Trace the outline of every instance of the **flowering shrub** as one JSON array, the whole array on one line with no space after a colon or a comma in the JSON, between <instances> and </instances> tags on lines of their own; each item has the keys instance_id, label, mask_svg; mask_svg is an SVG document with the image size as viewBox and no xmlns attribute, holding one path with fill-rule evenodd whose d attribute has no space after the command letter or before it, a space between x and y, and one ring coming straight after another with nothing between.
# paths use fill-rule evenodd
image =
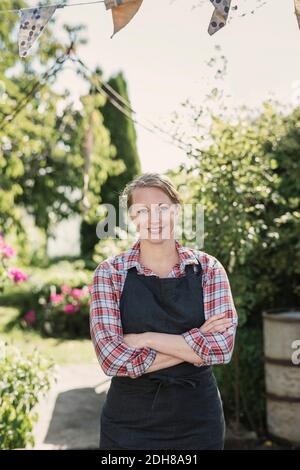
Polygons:
<instances>
[{"instance_id":1,"label":"flowering shrub","mask_svg":"<svg viewBox=\"0 0 300 470\"><path fill-rule=\"evenodd\" d=\"M75 287L75 288L68 285L63 285L59 288L54 285L51 285L39 295L36 305L31 308L23 310L21 318L23 326L38 329L42 333L48 336L71 338L82 337L89 337L89 305L90 301L89 286Z\"/></svg>"},{"instance_id":2,"label":"flowering shrub","mask_svg":"<svg viewBox=\"0 0 300 470\"><path fill-rule=\"evenodd\" d=\"M28 276L19 269L15 267L9 268L9 260L16 256L16 251L9 245L5 243L4 238L3 232L0 232L0 291L3 290L5 286L10 280L17 284L24 281L28 279Z\"/></svg>"},{"instance_id":3,"label":"flowering shrub","mask_svg":"<svg viewBox=\"0 0 300 470\"><path fill-rule=\"evenodd\" d=\"M12 346L0 342L0 445L0 450L6 450L18 448L24 448L28 445L34 446L34 439L32 433L34 423L38 417L33 408L38 402L41 395L46 393L50 389L51 383L51 379L55 378L55 367L53 363L39 354L36 350L31 354L25 357L23 352Z\"/></svg>"}]
</instances>

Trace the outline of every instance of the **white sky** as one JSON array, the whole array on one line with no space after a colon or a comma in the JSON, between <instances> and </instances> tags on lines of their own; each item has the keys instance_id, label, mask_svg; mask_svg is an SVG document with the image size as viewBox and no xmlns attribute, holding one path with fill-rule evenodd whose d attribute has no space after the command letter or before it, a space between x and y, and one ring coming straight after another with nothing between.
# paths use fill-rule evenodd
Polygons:
<instances>
[{"instance_id":1,"label":"white sky","mask_svg":"<svg viewBox=\"0 0 300 470\"><path fill-rule=\"evenodd\" d=\"M204 63L214 54L214 45L221 45L222 51L228 60L226 84L226 91L232 95L232 103L255 106L271 95L283 102L295 101L296 85L300 90L300 32L294 12L294 0L267 0L267 4L242 18L236 13L223 29L211 36L206 32L214 8L209 1L199 8L191 9L198 0L144 0L142 7L131 22L111 39L113 29L111 12L106 10L104 4L77 6L57 10L55 14L56 22L55 33L61 40L62 23L85 23L88 29L82 34L88 38L88 44L78 51L84 62L91 67L100 66L106 79L113 73L122 71L128 83L129 95L133 109L142 115L157 122L164 120L189 97L201 105L205 91L205 81L209 81L212 73ZM143 171L162 171L176 166L186 158L184 152L163 141L161 136L151 134L137 125L138 145ZM60 77L60 85L69 87L75 98L86 91L84 84L72 71L67 71ZM238 4L245 10L246 0L233 0L232 4ZM247 0L251 6L257 3L253 0ZM30 5L36 5L37 1L31 0Z\"/></svg>"}]
</instances>

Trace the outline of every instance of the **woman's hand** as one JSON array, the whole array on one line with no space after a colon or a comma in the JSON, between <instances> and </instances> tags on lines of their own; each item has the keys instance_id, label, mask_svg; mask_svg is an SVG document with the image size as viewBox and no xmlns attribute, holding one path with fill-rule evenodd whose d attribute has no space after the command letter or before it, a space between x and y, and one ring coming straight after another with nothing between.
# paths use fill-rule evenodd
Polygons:
<instances>
[{"instance_id":1,"label":"woman's hand","mask_svg":"<svg viewBox=\"0 0 300 470\"><path fill-rule=\"evenodd\" d=\"M147 333L141 333L137 334L125 334L123 335L124 339L124 341L128 346L137 348L146 347L147 345Z\"/></svg>"},{"instance_id":2,"label":"woman's hand","mask_svg":"<svg viewBox=\"0 0 300 470\"><path fill-rule=\"evenodd\" d=\"M205 334L206 333L221 333L227 330L232 324L232 319L228 318L224 318L226 314L221 314L217 315L214 315L210 318L200 327L200 331ZM145 333L133 334L123 334L124 341L128 346L136 348L149 347L153 347L150 342L151 340L151 332L143 332Z\"/></svg>"},{"instance_id":3,"label":"woman's hand","mask_svg":"<svg viewBox=\"0 0 300 470\"><path fill-rule=\"evenodd\" d=\"M228 318L224 318L226 314L218 314L220 315L215 315L210 318L200 327L200 331L205 334L206 333L221 333L223 332L231 326L232 326L232 319Z\"/></svg>"}]
</instances>

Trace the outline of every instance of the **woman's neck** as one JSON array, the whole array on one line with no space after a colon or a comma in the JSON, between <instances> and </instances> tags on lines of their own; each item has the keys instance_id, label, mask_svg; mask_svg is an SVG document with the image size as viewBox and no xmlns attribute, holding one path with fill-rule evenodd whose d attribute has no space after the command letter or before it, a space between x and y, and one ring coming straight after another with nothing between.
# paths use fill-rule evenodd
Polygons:
<instances>
[{"instance_id":1,"label":"woman's neck","mask_svg":"<svg viewBox=\"0 0 300 470\"><path fill-rule=\"evenodd\" d=\"M140 244L140 263L149 268L154 272L163 273L166 271L168 273L175 264L179 263L179 256L174 239L161 240L161 243L152 243L145 239L141 239Z\"/></svg>"}]
</instances>

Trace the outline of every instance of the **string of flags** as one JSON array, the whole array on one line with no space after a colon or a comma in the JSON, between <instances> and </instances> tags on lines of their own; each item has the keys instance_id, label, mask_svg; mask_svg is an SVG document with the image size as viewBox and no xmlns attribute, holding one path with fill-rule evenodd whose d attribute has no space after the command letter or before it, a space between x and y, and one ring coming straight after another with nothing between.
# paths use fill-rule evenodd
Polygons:
<instances>
[{"instance_id":1,"label":"string of flags","mask_svg":"<svg viewBox=\"0 0 300 470\"><path fill-rule=\"evenodd\" d=\"M33 45L43 32L47 24L51 19L58 8L62 8L71 6L92 4L99 3L104 3L106 10L111 10L113 23L113 31L111 38L129 23L136 14L142 5L143 0L99 0L95 1L65 4L51 4L28 8L7 10L0 10L0 13L7 12L18 12L20 17L20 24L18 38L19 54L21 58L27 56ZM231 0L208 0L214 8L208 28L208 32L211 36L225 26L227 21L231 6ZM294 0L295 12L299 27L300 29L300 0Z\"/></svg>"},{"instance_id":2,"label":"string of flags","mask_svg":"<svg viewBox=\"0 0 300 470\"><path fill-rule=\"evenodd\" d=\"M129 22L138 11L142 4L144 0L105 0L104 2L107 10L110 9L112 10L112 15L114 27L113 33L111 38L121 29L129 23ZM211 36L213 34L223 27L226 23L230 9L231 0L210 0L214 7L214 11L209 25L208 31Z\"/></svg>"}]
</instances>

